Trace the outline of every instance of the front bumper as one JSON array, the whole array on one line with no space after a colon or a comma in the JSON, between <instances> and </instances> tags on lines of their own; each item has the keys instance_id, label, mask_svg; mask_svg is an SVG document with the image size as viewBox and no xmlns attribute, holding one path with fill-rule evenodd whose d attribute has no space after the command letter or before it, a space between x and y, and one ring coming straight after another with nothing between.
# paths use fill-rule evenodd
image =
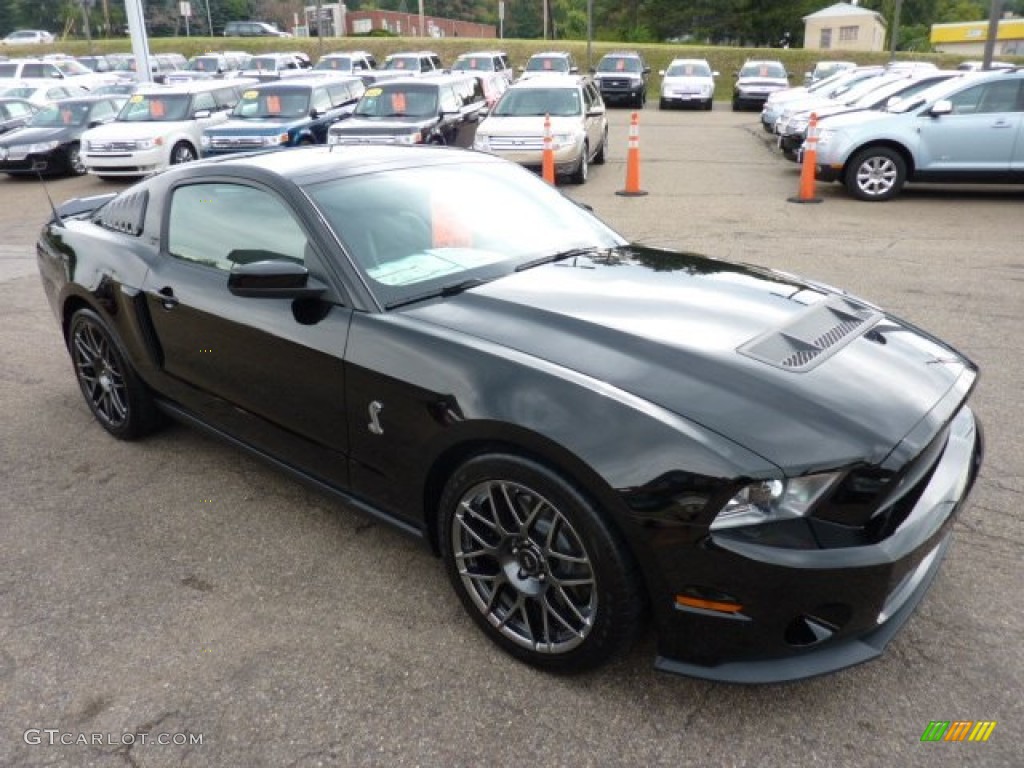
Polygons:
<instances>
[{"instance_id":1,"label":"front bumper","mask_svg":"<svg viewBox=\"0 0 1024 768\"><path fill-rule=\"evenodd\" d=\"M556 174L567 174L575 171L579 166L583 149L581 144L555 149L553 153ZM538 171L542 166L543 150L489 150L489 153Z\"/></svg>"},{"instance_id":2,"label":"front bumper","mask_svg":"<svg viewBox=\"0 0 1024 768\"><path fill-rule=\"evenodd\" d=\"M169 149L163 145L149 149L120 152L105 152L83 151L81 157L90 174L105 176L123 176L134 177L152 174L167 167L169 163Z\"/></svg>"},{"instance_id":3,"label":"front bumper","mask_svg":"<svg viewBox=\"0 0 1024 768\"><path fill-rule=\"evenodd\" d=\"M67 169L67 160L62 150L53 150L49 152L28 154L20 157L10 157L0 162L0 173L16 175L29 174L34 175L38 173L45 174L64 173Z\"/></svg>"},{"instance_id":4,"label":"front bumper","mask_svg":"<svg viewBox=\"0 0 1024 768\"><path fill-rule=\"evenodd\" d=\"M949 547L952 526L975 480L982 456L981 430L970 410L964 407L950 424L946 445L907 517L890 535L870 545L810 549L768 546L758 541L756 532L711 534L684 566L680 563L672 580L681 592L688 583L711 584L743 605L741 611L729 613L679 605L660 621L657 669L712 680L742 683L778 683L828 673L875 658L907 620L928 589Z\"/></svg>"},{"instance_id":5,"label":"front bumper","mask_svg":"<svg viewBox=\"0 0 1024 768\"><path fill-rule=\"evenodd\" d=\"M603 100L607 103L616 103L626 101L633 101L639 98L644 90L644 86L641 82L632 85L623 87L619 86L599 85L599 91Z\"/></svg>"}]
</instances>

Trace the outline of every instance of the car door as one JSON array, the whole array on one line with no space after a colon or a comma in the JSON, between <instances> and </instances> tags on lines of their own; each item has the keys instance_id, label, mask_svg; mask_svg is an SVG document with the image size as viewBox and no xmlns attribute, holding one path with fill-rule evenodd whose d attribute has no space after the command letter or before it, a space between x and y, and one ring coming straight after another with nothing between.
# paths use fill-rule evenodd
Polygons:
<instances>
[{"instance_id":1,"label":"car door","mask_svg":"<svg viewBox=\"0 0 1024 768\"><path fill-rule=\"evenodd\" d=\"M951 96L952 112L932 117L927 110L919 117L919 147L917 167L918 175L939 174L969 175L1008 172L1024 119L1020 100L1021 78L996 79L968 87Z\"/></svg>"},{"instance_id":2,"label":"car door","mask_svg":"<svg viewBox=\"0 0 1024 768\"><path fill-rule=\"evenodd\" d=\"M584 98L584 112L585 128L589 149L591 155L596 153L603 140L604 124L605 118L603 102L599 93L594 85L588 82L583 86Z\"/></svg>"},{"instance_id":3,"label":"car door","mask_svg":"<svg viewBox=\"0 0 1024 768\"><path fill-rule=\"evenodd\" d=\"M312 278L328 284L323 253L315 246L306 223L283 198L263 186L231 180L178 184L167 196L160 258L147 275L143 287L148 315L159 354L163 390L202 419L242 441L338 487L348 486L348 439L344 400L345 376L343 361L351 314L336 289L328 289L322 300L241 297L227 288L231 270L255 261L276 260L305 265Z\"/></svg>"}]
</instances>

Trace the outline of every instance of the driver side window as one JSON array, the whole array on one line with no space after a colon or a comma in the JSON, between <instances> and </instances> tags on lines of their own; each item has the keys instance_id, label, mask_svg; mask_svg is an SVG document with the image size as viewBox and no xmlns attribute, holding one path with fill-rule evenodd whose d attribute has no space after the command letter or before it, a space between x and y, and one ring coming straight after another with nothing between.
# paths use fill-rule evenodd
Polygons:
<instances>
[{"instance_id":1,"label":"driver side window","mask_svg":"<svg viewBox=\"0 0 1024 768\"><path fill-rule=\"evenodd\" d=\"M231 183L207 183L182 186L174 191L171 199L167 235L167 249L172 257L230 272L233 265L265 260L280 259L303 263L308 244L307 237L289 207L274 195L262 189Z\"/></svg>"}]
</instances>

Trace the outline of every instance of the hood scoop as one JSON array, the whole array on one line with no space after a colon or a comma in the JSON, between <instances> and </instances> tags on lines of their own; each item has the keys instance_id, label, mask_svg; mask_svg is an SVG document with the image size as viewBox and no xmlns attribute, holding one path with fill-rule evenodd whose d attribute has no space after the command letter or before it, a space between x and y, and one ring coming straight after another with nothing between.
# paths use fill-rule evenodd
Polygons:
<instances>
[{"instance_id":1,"label":"hood scoop","mask_svg":"<svg viewBox=\"0 0 1024 768\"><path fill-rule=\"evenodd\" d=\"M760 335L737 348L738 353L781 369L794 372L804 372L812 369L869 329L883 317L881 312L839 296L833 296L810 307L784 326Z\"/></svg>"}]
</instances>

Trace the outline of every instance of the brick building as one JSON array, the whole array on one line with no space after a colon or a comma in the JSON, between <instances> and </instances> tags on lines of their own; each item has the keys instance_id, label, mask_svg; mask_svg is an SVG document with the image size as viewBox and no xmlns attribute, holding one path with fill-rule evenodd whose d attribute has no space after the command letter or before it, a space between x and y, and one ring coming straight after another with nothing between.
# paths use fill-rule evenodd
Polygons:
<instances>
[{"instance_id":1,"label":"brick building","mask_svg":"<svg viewBox=\"0 0 1024 768\"><path fill-rule=\"evenodd\" d=\"M349 11L344 16L347 35L362 35L378 29L385 29L393 34L406 37L444 37L497 38L497 28L492 25L428 16L424 16L425 35L420 34L420 18L418 14L393 11L367 10L365 11Z\"/></svg>"}]
</instances>

